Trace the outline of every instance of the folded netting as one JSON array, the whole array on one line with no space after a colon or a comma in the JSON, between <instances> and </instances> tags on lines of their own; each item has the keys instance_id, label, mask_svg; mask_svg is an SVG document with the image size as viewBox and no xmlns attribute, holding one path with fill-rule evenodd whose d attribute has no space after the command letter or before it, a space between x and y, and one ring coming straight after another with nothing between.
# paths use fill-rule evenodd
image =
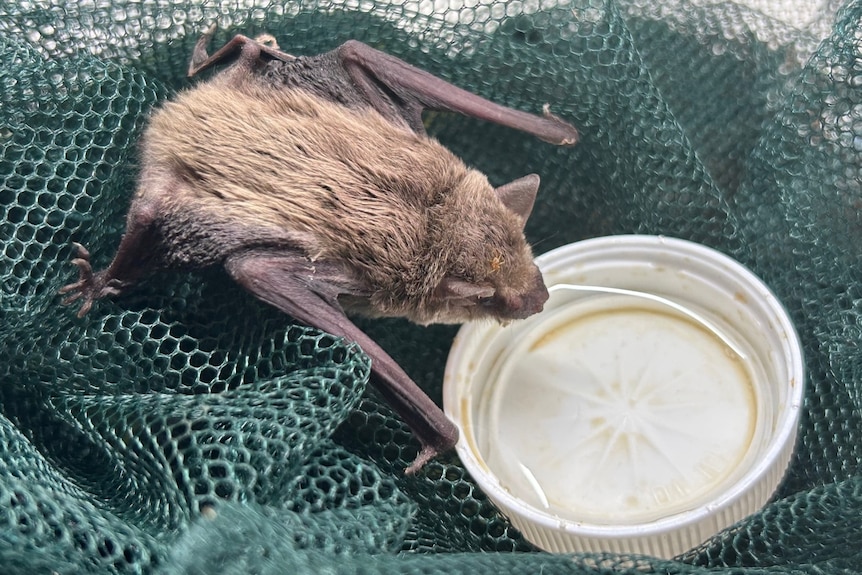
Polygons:
<instances>
[{"instance_id":1,"label":"folded netting","mask_svg":"<svg viewBox=\"0 0 862 575\"><path fill-rule=\"evenodd\" d=\"M24 0L0 2L0 542L0 572L7 573L540 573L850 573L862 570L862 415L862 2L623 0L500 0L280 2L245 0L215 2L106 0L73 2ZM580 129L583 138L575 148L556 148L501 127L449 114L427 114L427 131L499 184L536 171L543 184L526 232L537 253L583 238L626 233L662 234L701 242L740 260L766 281L788 307L804 344L809 382L797 449L785 481L766 508L674 560L612 555L553 555L536 550L487 500L452 452L429 464L415 478L402 475L419 448L405 425L367 385L370 363L357 346L294 322L245 293L220 270L159 273L120 298L101 300L84 319L59 303L57 289L75 279L72 241L88 245L98 268L108 263L120 238L138 167L136 143L151 108L192 83L184 77L193 45L203 28L219 23L213 47L238 34L271 33L285 52L314 55L354 37L497 102L536 113L545 105ZM439 404L444 361L456 327L417 327L400 320L363 320L363 326Z\"/></svg>"}]
</instances>

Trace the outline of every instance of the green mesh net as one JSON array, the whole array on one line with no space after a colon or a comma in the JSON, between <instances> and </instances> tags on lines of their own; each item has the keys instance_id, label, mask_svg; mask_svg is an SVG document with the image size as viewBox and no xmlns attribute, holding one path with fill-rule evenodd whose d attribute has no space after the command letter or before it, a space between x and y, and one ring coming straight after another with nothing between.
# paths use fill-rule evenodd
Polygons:
<instances>
[{"instance_id":1,"label":"green mesh net","mask_svg":"<svg viewBox=\"0 0 862 575\"><path fill-rule=\"evenodd\" d=\"M312 2L124 0L69 2L21 0L0 2L0 548L3 573L443 573L853 573L862 568L862 349L862 1L712 3L706 0L457 0ZM136 142L149 109L185 86L185 68L198 33L211 21L220 24L214 47L236 33L276 35L282 48L296 54L320 53L354 37L500 103L535 112L545 103L580 129L584 139L576 148L555 148L495 126L447 114L428 115L429 131L498 184L535 171L544 181L526 232L539 253L582 238L623 233L665 234L708 244L744 262L766 281L788 306L804 342L809 381L799 443L786 480L765 509L674 560L612 555L557 556L536 551L490 504L452 453L431 463L415 478L401 474L419 447L401 420L366 386L370 363L357 347L281 316L236 287L222 271L157 275L120 300L103 300L82 320L57 302L56 289L73 280L72 241L90 246L96 267L108 263L121 235L136 172ZM385 320L361 324L439 403L444 360L456 328Z\"/></svg>"}]
</instances>

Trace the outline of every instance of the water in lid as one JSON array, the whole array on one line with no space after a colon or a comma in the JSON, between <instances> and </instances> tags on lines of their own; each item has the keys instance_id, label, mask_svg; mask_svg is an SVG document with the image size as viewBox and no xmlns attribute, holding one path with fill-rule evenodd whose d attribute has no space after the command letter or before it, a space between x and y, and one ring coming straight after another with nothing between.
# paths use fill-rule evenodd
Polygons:
<instances>
[{"instance_id":1,"label":"water in lid","mask_svg":"<svg viewBox=\"0 0 862 575\"><path fill-rule=\"evenodd\" d=\"M496 360L496 381L484 407L479 439L486 463L497 474L504 488L540 508L569 520L612 525L644 523L696 507L724 488L748 451L755 431L757 400L752 380L754 369L747 354L714 328L672 308L642 298L606 296L581 299L560 308L533 327Z\"/></svg>"}]
</instances>

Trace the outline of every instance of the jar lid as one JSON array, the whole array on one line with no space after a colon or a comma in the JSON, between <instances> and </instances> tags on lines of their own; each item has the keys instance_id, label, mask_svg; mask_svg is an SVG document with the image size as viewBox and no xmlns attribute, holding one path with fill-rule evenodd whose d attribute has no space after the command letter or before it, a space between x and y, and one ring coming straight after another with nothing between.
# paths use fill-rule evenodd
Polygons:
<instances>
[{"instance_id":1,"label":"jar lid","mask_svg":"<svg viewBox=\"0 0 862 575\"><path fill-rule=\"evenodd\" d=\"M444 407L463 432L457 449L465 465L485 492L532 542L549 551L617 551L673 557L762 506L779 482L791 455L802 396L803 369L799 342L786 313L768 289L744 267L715 251L688 242L648 236L616 236L566 246L537 259L552 293L543 313L506 327L478 323L463 327L452 346L444 386Z\"/></svg>"}]
</instances>

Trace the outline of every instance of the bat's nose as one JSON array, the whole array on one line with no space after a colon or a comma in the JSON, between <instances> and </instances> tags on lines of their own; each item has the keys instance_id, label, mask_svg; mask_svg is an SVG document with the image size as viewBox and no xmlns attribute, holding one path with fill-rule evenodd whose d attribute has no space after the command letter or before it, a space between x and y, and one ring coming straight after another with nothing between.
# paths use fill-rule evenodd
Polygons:
<instances>
[{"instance_id":1,"label":"bat's nose","mask_svg":"<svg viewBox=\"0 0 862 575\"><path fill-rule=\"evenodd\" d=\"M505 319L524 319L542 311L545 303L549 299L549 294L540 274L537 274L537 279L533 286L523 293L506 298L505 314Z\"/></svg>"},{"instance_id":2,"label":"bat's nose","mask_svg":"<svg viewBox=\"0 0 862 575\"><path fill-rule=\"evenodd\" d=\"M522 319L533 315L542 311L545 303L549 297L548 291L543 283L536 287L523 297L523 304L522 309L523 315L517 319Z\"/></svg>"}]
</instances>

